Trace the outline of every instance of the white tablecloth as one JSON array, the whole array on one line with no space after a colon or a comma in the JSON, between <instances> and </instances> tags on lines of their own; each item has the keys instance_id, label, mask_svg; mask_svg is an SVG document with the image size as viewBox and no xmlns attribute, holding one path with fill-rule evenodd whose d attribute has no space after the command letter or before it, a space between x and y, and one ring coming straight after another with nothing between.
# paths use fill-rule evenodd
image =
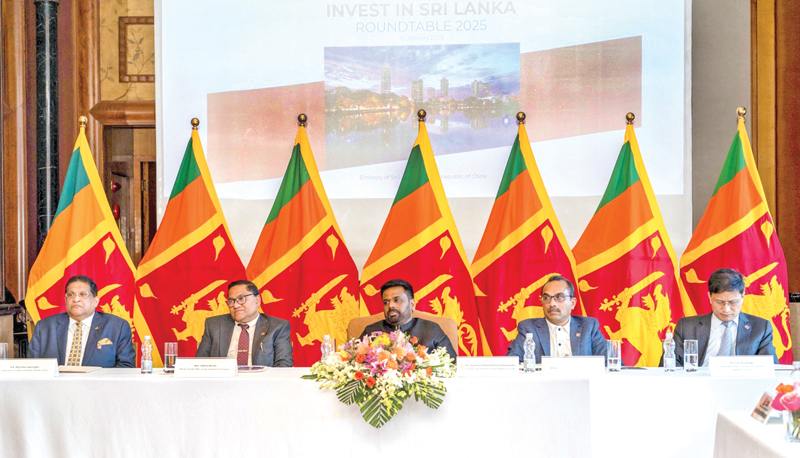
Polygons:
<instances>
[{"instance_id":1,"label":"white tablecloth","mask_svg":"<svg viewBox=\"0 0 800 458\"><path fill-rule=\"evenodd\" d=\"M447 394L441 409L433 410L411 400L388 424L377 431L363 421L357 407L341 405L332 391L318 389L318 383L299 379L308 369L272 369L260 374L244 374L232 379L177 379L165 374L140 375L135 369L108 369L82 375L65 375L49 380L0 380L0 456L225 456L263 454L270 456L466 456L511 456L518 453L539 456L712 456L716 413L723 410L751 410L765 389L775 386L775 380L710 378L705 372L664 374L661 370L630 370L588 378L553 377L537 373L498 377L466 377L447 380Z\"/></svg>"},{"instance_id":2,"label":"white tablecloth","mask_svg":"<svg viewBox=\"0 0 800 458\"><path fill-rule=\"evenodd\" d=\"M770 418L766 424L760 423L745 412L725 412L719 414L717 419L714 452L714 458L740 457L757 458L788 457L800 458L800 443L790 443L783 438L786 430L783 421L779 418Z\"/></svg>"}]
</instances>

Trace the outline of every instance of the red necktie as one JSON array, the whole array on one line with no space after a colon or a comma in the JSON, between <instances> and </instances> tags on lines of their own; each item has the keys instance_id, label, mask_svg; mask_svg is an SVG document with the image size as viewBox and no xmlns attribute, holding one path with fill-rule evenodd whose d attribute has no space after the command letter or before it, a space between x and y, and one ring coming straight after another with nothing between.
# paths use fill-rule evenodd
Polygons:
<instances>
[{"instance_id":1,"label":"red necktie","mask_svg":"<svg viewBox=\"0 0 800 458\"><path fill-rule=\"evenodd\" d=\"M248 366L249 352L249 335L248 331L249 325L247 324L239 324L241 331L238 344L237 361L237 366Z\"/></svg>"}]
</instances>

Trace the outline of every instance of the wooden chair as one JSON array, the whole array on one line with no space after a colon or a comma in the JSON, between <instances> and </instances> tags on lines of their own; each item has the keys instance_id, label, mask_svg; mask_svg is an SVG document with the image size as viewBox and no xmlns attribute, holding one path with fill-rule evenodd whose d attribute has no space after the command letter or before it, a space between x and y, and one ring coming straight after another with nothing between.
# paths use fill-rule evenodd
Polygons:
<instances>
[{"instance_id":1,"label":"wooden chair","mask_svg":"<svg viewBox=\"0 0 800 458\"><path fill-rule=\"evenodd\" d=\"M437 323L447 336L455 349L458 350L458 329L454 320L450 318L433 315L428 313L415 310L411 316L423 319ZM382 312L373 315L358 317L351 320L347 327L347 339L358 338L367 326L384 319L384 315Z\"/></svg>"}]
</instances>

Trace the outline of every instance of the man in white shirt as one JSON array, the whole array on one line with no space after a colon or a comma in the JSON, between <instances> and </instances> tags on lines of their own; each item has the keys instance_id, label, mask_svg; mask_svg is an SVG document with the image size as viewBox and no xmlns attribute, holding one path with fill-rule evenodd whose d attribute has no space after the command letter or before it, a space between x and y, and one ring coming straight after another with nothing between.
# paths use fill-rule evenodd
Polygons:
<instances>
[{"instance_id":1,"label":"man in white shirt","mask_svg":"<svg viewBox=\"0 0 800 458\"><path fill-rule=\"evenodd\" d=\"M676 364L683 365L684 340L698 340L698 360L701 366L707 367L712 356L751 355L772 355L775 363L778 363L773 344L773 332L771 323L764 319L750 315L741 312L745 294L745 280L743 275L731 269L719 269L710 276L708 283L709 299L713 313L682 318L677 323L674 334L674 340L676 344Z\"/></svg>"},{"instance_id":2,"label":"man in white shirt","mask_svg":"<svg viewBox=\"0 0 800 458\"><path fill-rule=\"evenodd\" d=\"M113 367L135 367L135 353L132 343L132 334L130 325L124 319L95 310L99 302L97 285L91 278L80 275L69 278L65 287L65 303L66 313L55 314L40 320L36 326L30 344L30 356L34 358L58 358L58 365Z\"/></svg>"},{"instance_id":3,"label":"man in white shirt","mask_svg":"<svg viewBox=\"0 0 800 458\"><path fill-rule=\"evenodd\" d=\"M562 276L554 275L549 278L542 288L541 298L542 306L545 317L523 320L518 325L518 334L509 347L507 356L518 356L521 363L524 356L524 345L527 333L532 333L536 345L535 352L536 362L540 364L542 356L557 357L599 355L606 355L606 342L599 329L598 320L590 317L572 316L571 312L577 304L572 283Z\"/></svg>"},{"instance_id":4,"label":"man in white shirt","mask_svg":"<svg viewBox=\"0 0 800 458\"><path fill-rule=\"evenodd\" d=\"M291 367L293 363L290 328L290 322L258 312L262 301L257 288L252 282L242 280L229 283L227 304L231 314L206 318L204 333L195 356L200 357L221 357L236 358L238 366L252 366L257 365L279 367Z\"/></svg>"}]
</instances>

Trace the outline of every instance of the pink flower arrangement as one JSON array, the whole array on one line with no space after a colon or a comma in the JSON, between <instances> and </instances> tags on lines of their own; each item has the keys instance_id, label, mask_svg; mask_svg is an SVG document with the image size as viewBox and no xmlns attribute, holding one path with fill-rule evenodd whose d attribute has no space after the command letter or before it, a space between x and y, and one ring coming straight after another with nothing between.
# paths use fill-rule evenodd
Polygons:
<instances>
[{"instance_id":1,"label":"pink flower arrangement","mask_svg":"<svg viewBox=\"0 0 800 458\"><path fill-rule=\"evenodd\" d=\"M780 411L788 411L792 412L800 410L800 382L796 382L792 385L780 384L776 389L778 392L771 405L773 409Z\"/></svg>"}]
</instances>

